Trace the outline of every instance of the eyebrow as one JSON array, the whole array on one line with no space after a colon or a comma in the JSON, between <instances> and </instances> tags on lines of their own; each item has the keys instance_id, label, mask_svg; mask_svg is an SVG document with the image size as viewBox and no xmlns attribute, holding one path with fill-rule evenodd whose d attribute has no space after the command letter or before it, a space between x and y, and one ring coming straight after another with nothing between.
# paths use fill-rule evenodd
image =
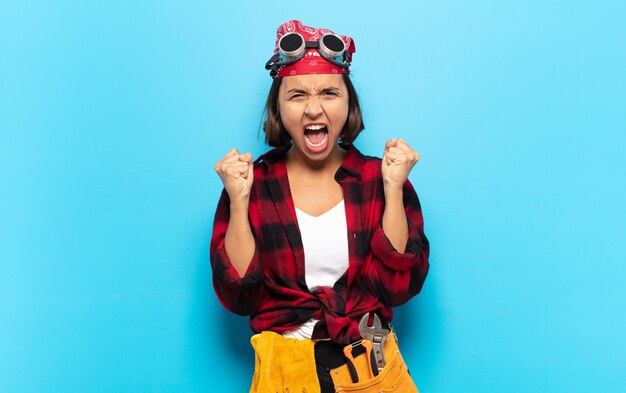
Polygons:
<instances>
[{"instance_id":1,"label":"eyebrow","mask_svg":"<svg viewBox=\"0 0 626 393\"><path fill-rule=\"evenodd\" d=\"M286 94L295 93L303 93L308 94L308 90L305 90L301 88L294 88L287 90ZM333 86L329 86L331 87L325 87L318 90L316 91L320 92L333 91L337 91L341 88Z\"/></svg>"},{"instance_id":2,"label":"eyebrow","mask_svg":"<svg viewBox=\"0 0 626 393\"><path fill-rule=\"evenodd\" d=\"M307 93L309 92L305 90L300 88L293 88L291 89L290 89L286 92L287 94L292 93Z\"/></svg>"}]
</instances>

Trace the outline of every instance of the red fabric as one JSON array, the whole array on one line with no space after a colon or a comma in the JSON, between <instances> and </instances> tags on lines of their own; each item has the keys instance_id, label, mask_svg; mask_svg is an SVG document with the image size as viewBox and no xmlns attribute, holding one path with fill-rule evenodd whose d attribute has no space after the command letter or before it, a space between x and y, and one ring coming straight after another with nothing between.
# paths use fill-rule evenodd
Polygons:
<instances>
[{"instance_id":1,"label":"red fabric","mask_svg":"<svg viewBox=\"0 0 626 393\"><path fill-rule=\"evenodd\" d=\"M358 322L365 312L376 312L388 322L393 318L392 307L401 305L420 292L428 270L429 245L423 231L423 222L419 200L409 180L404 184L404 203L409 225L409 237L404 254L397 253L382 231L382 217L385 204L381 174L381 159L363 156L354 146L350 145L346 156L335 177L343 189L348 231L349 257L349 268L332 288L323 287L311 293L306 285L304 253L293 202L290 192L284 156L289 146L273 149L259 158L254 164L254 178L249 205L249 217L256 244L255 254L245 275L241 279L230 262L224 248L225 235L229 220L229 201L227 193L223 191L216 212L210 249L214 288L221 303L232 312L242 315L250 315L250 326L254 332L269 330L280 333L298 326L312 318L320 319L313 332L313 339L331 338L335 342L343 344L359 339Z\"/></svg>"},{"instance_id":2,"label":"red fabric","mask_svg":"<svg viewBox=\"0 0 626 393\"><path fill-rule=\"evenodd\" d=\"M300 60L293 64L280 68L276 77L280 77L307 74L343 74L348 72L347 69L332 64L323 58L316 49L309 49L304 57ZM314 28L303 24L298 20L292 20L282 24L277 30L277 39L275 45L274 53L278 54L278 44L282 36L288 33L295 32L301 34L306 41L318 41L326 34L335 34L332 31L324 28ZM355 50L355 44L351 37L339 35L346 45L347 51L345 55L350 60Z\"/></svg>"}]
</instances>

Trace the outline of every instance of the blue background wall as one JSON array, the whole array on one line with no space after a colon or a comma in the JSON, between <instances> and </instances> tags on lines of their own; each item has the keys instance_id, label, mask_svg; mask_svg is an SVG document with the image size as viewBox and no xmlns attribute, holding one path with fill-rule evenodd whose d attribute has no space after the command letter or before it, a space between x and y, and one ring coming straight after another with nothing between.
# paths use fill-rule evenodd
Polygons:
<instances>
[{"instance_id":1,"label":"blue background wall","mask_svg":"<svg viewBox=\"0 0 626 393\"><path fill-rule=\"evenodd\" d=\"M225 5L194 1L41 2L1 0L0 13L0 392L182 392L247 391L254 364L246 319L226 313L217 302L211 286L208 250L212 220L221 185L212 167L232 146L257 155L267 149L258 134L264 97L271 81L263 67L273 48L276 26L292 18L354 36L357 47L352 76L362 100L367 128L356 144L365 153L379 155L387 138L403 135L423 156L410 176L421 198L432 248L431 272L421 295L397 311L396 325L402 348L421 392L625 392L626 380L626 241L626 75L626 3L619 1L497 1L381 2L345 1L330 5L289 1Z\"/></svg>"}]
</instances>

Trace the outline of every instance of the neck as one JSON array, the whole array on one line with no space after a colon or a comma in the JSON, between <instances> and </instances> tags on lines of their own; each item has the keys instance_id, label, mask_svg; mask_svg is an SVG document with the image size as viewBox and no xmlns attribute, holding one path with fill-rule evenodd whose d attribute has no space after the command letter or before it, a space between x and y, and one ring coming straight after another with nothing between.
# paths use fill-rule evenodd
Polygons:
<instances>
[{"instance_id":1,"label":"neck","mask_svg":"<svg viewBox=\"0 0 626 393\"><path fill-rule=\"evenodd\" d=\"M317 161L311 160L293 145L292 146L287 153L286 162L289 169L299 171L306 171L321 175L328 174L333 176L342 163L347 151L336 144L333 148L330 154L326 159Z\"/></svg>"}]
</instances>

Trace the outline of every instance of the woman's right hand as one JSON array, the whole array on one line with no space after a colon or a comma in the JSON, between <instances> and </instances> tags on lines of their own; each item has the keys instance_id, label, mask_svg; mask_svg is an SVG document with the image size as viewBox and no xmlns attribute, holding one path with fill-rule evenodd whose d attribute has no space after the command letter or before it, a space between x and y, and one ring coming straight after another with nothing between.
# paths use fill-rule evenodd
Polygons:
<instances>
[{"instance_id":1,"label":"woman's right hand","mask_svg":"<svg viewBox=\"0 0 626 393\"><path fill-rule=\"evenodd\" d=\"M215 164L215 170L219 176L228 194L232 204L239 202L247 204L249 200L250 192L253 181L253 162L251 153L240 154L237 149L233 149Z\"/></svg>"}]
</instances>

